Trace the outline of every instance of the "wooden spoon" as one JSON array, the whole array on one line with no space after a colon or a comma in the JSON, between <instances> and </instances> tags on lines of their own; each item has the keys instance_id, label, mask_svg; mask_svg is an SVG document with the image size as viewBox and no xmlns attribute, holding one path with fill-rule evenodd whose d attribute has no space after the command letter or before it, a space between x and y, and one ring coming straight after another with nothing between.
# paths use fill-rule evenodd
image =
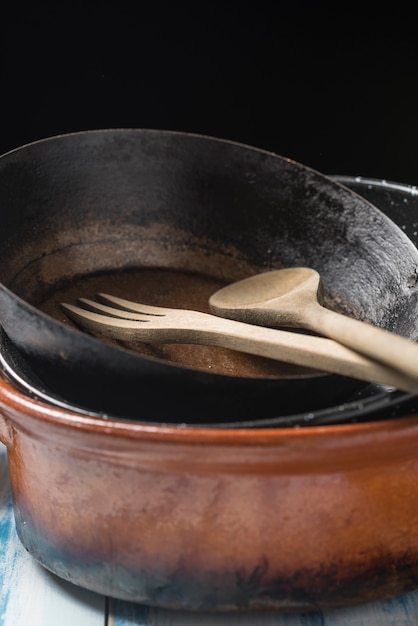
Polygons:
<instances>
[{"instance_id":1,"label":"wooden spoon","mask_svg":"<svg viewBox=\"0 0 418 626\"><path fill-rule=\"evenodd\" d=\"M209 298L210 309L217 315L227 318L264 326L298 328L308 329L334 340L362 354L418 379L418 344L397 334L354 319L326 308L320 302L321 277L314 269L301 267L276 270L255 275L222 288Z\"/></svg>"}]
</instances>

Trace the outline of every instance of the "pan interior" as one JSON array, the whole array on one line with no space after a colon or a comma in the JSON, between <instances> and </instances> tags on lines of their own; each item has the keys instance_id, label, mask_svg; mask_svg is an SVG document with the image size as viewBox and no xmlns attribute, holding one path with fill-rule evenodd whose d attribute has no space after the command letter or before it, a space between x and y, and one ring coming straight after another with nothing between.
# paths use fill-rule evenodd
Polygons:
<instances>
[{"instance_id":1,"label":"pan interior","mask_svg":"<svg viewBox=\"0 0 418 626\"><path fill-rule=\"evenodd\" d=\"M210 295L226 284L225 280L212 276L189 271L154 267L143 267L101 272L77 278L56 289L38 305L40 310L65 324L76 327L73 323L63 312L60 306L61 302L75 302L79 297L92 298L99 293L107 293L130 300L163 307L184 308L210 313L208 302ZM192 344L149 344L135 340L127 342L112 339L98 332L94 336L108 343L131 350L143 355L219 374L236 376L261 377L305 376L316 372L298 366L217 347Z\"/></svg>"}]
</instances>

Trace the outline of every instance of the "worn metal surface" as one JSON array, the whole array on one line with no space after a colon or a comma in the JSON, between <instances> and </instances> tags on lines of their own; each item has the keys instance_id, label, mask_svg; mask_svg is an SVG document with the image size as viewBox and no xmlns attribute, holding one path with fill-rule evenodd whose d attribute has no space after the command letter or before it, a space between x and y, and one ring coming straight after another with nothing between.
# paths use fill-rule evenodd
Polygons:
<instances>
[{"instance_id":1,"label":"worn metal surface","mask_svg":"<svg viewBox=\"0 0 418 626\"><path fill-rule=\"evenodd\" d=\"M86 275L131 268L155 268L196 273L223 282L235 280L260 270L284 266L309 265L320 271L331 306L413 337L417 334L418 291L415 287L418 253L407 237L367 201L323 175L283 157L235 143L176 132L113 130L81 133L44 140L0 157L0 210L2 215L0 281L0 320L7 333L47 377L62 385L63 395L78 403L76 395L96 410L116 409L115 398L122 415L166 421L227 421L234 413L241 419L282 414L333 405L347 398L346 379L315 376L313 394L311 377L285 378L224 376L103 343L26 305L27 301L37 306L55 291ZM142 403L138 412L137 390L140 383Z\"/></svg>"}]
</instances>

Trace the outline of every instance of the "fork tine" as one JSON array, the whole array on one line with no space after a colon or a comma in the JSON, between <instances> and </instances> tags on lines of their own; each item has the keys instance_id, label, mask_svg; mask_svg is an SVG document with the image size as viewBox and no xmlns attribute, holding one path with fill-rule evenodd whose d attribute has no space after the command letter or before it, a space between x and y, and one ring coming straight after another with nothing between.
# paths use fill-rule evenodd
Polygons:
<instances>
[{"instance_id":1,"label":"fork tine","mask_svg":"<svg viewBox=\"0 0 418 626\"><path fill-rule=\"evenodd\" d=\"M163 307L158 307L131 301L107 294L103 293L98 293L97 297L102 303L111 305L116 308L120 309L122 311L126 311L143 314L160 316L166 314L166 312L170 310Z\"/></svg>"},{"instance_id":2,"label":"fork tine","mask_svg":"<svg viewBox=\"0 0 418 626\"><path fill-rule=\"evenodd\" d=\"M146 328L148 320L144 317L141 319L138 314L136 319L130 319L114 317L109 315L95 312L73 305L61 302L61 306L70 318L82 327L94 332L105 329L108 335L117 338L131 338L133 330L141 331Z\"/></svg>"},{"instance_id":3,"label":"fork tine","mask_svg":"<svg viewBox=\"0 0 418 626\"><path fill-rule=\"evenodd\" d=\"M102 314L115 318L120 318L124 319L137 320L141 321L140 313L128 311L113 307L107 306L105 304L85 298L79 298L77 301L80 306L85 310Z\"/></svg>"}]
</instances>

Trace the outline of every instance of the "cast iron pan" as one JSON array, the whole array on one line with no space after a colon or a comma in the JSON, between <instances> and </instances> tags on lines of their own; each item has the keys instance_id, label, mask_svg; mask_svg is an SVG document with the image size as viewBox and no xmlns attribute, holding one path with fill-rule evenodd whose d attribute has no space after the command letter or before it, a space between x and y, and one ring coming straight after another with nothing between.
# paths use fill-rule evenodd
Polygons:
<instances>
[{"instance_id":1,"label":"cast iron pan","mask_svg":"<svg viewBox=\"0 0 418 626\"><path fill-rule=\"evenodd\" d=\"M266 419L262 418L241 422L238 415L236 420L220 424L215 419L209 422L226 427L251 427L299 425L303 426L319 424L358 421L369 419L382 419L416 411L417 402L415 396L376 385L369 385L343 403L336 406L328 406L328 402L325 403L326 407L301 413L285 415L281 414ZM398 223L412 241L417 244L415 212L418 208L418 195L414 187L383 181L339 176L333 178L363 195L374 204L383 210L394 222ZM75 405L59 395L42 381L28 363L24 356L13 344L2 329L0 335L0 362L6 375L17 385L32 396L65 408L73 409L90 416L99 414L83 406ZM105 418L111 416L102 412L100 416ZM120 417L119 410L116 417Z\"/></svg>"},{"instance_id":2,"label":"cast iron pan","mask_svg":"<svg viewBox=\"0 0 418 626\"><path fill-rule=\"evenodd\" d=\"M277 376L266 373L262 365L258 376L219 374L105 343L76 329L65 320L42 311L44 303L86 277L105 276L108 272L158 268L180 274L189 272L224 284L256 272L285 266L308 265L321 272L329 306L415 339L417 335L417 303L416 273L418 254L414 245L380 210L339 182L285 158L233 142L175 132L140 130L107 130L64 135L25 146L0 158L0 210L2 216L0 278L0 320L5 332L41 381L69 403L87 407L91 411L148 421L193 423L241 421L310 412L345 401L367 386L361 382L334 376L313 374Z\"/></svg>"}]
</instances>

